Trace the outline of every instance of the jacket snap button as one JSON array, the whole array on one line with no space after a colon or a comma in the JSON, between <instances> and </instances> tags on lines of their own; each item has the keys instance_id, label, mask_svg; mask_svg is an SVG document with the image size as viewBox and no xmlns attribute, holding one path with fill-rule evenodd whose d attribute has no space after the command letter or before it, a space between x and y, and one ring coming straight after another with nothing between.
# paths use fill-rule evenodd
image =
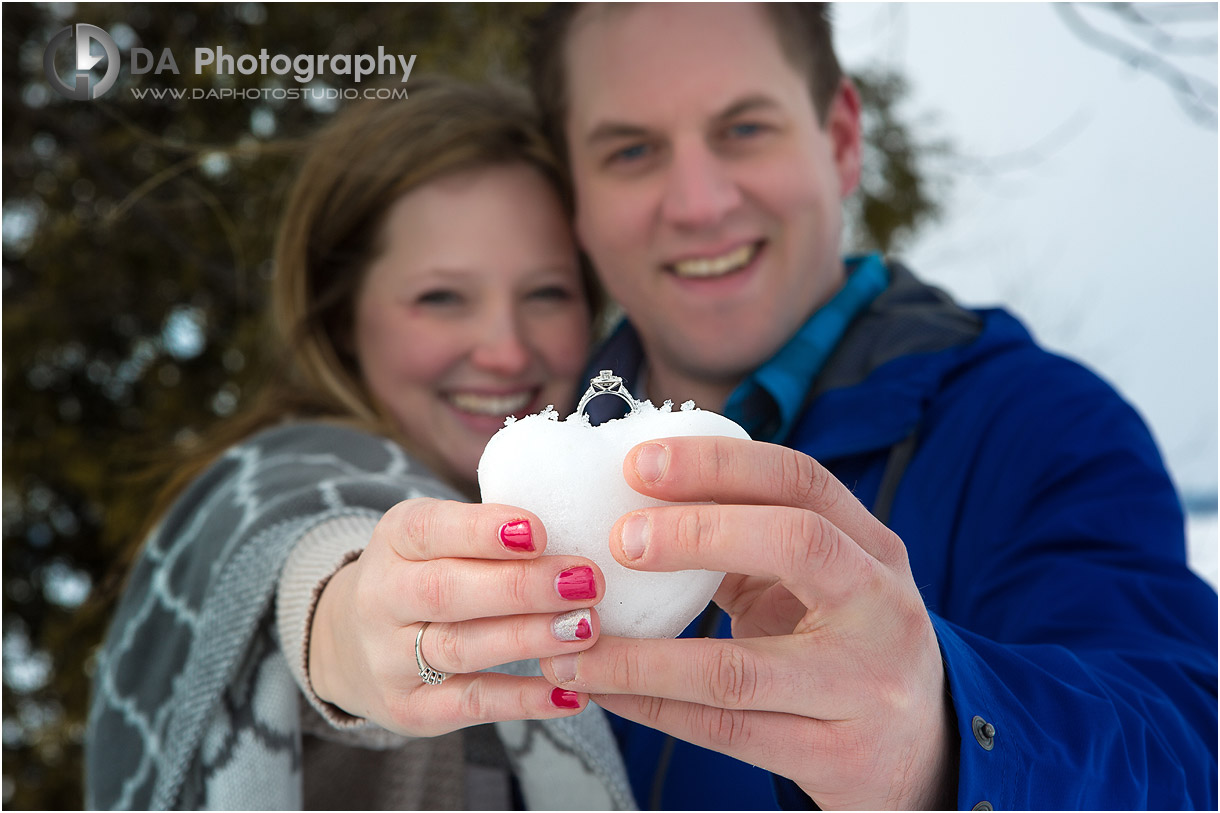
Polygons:
<instances>
[{"instance_id":1,"label":"jacket snap button","mask_svg":"<svg viewBox=\"0 0 1220 813\"><path fill-rule=\"evenodd\" d=\"M994 745L995 729L993 725L987 722L979 716L974 716L972 722L972 729L976 740L982 748L989 751L993 749Z\"/></svg>"},{"instance_id":2,"label":"jacket snap button","mask_svg":"<svg viewBox=\"0 0 1220 813\"><path fill-rule=\"evenodd\" d=\"M975 811L993 811L994 809L992 805L987 801L981 801L972 808Z\"/></svg>"}]
</instances>

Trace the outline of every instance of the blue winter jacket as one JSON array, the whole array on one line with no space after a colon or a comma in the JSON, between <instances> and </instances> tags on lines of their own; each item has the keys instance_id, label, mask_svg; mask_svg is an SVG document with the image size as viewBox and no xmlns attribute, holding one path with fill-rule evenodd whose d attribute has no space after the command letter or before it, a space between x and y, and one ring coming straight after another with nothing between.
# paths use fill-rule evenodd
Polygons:
<instances>
[{"instance_id":1,"label":"blue winter jacket","mask_svg":"<svg viewBox=\"0 0 1220 813\"><path fill-rule=\"evenodd\" d=\"M893 283L851 327L814 383L802 417L786 443L823 463L902 538L940 642L960 740L958 806L1003 809L1217 808L1217 594L1186 567L1184 521L1178 498L1151 436L1137 413L1095 374L1038 347L1018 321L1002 310L967 311L892 263ZM640 805L672 809L749 809L812 806L793 782L618 718L614 723ZM598 353L590 369L612 368L630 382L642 359L638 339L627 325Z\"/></svg>"}]
</instances>

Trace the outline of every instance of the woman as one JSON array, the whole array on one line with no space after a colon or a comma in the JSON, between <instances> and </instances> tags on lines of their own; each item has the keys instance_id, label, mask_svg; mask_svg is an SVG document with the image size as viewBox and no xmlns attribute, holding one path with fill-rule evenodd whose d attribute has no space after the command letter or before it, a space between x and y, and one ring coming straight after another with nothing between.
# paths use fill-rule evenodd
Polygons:
<instances>
[{"instance_id":1,"label":"woman","mask_svg":"<svg viewBox=\"0 0 1220 813\"><path fill-rule=\"evenodd\" d=\"M504 90L434 80L415 84L406 103L366 103L345 112L317 138L290 197L277 248L273 308L286 362L255 410L230 428L219 454L202 453L184 472L134 571L97 665L86 747L87 806L148 808L455 807L570 804L630 805L621 764L599 711L579 716L588 698L553 687L537 674L473 673L492 666L582 650L597 641L596 605L605 584L595 565L578 557L545 556L545 530L533 515L507 506L460 505L439 500L476 497L475 468L483 446L507 416L570 403L586 353L596 296L573 245L558 171L521 97ZM449 523L453 542L442 550L419 547ZM431 663L461 674L439 675Z\"/></svg>"}]
</instances>

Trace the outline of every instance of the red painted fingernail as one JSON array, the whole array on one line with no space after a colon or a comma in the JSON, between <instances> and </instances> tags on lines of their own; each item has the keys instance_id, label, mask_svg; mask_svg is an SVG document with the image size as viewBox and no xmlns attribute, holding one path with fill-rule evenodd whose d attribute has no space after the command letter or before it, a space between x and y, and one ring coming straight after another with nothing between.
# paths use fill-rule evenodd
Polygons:
<instances>
[{"instance_id":1,"label":"red painted fingernail","mask_svg":"<svg viewBox=\"0 0 1220 813\"><path fill-rule=\"evenodd\" d=\"M556 687L551 691L551 701L554 706L565 709L574 709L580 707L579 696L577 692Z\"/></svg>"},{"instance_id":2,"label":"red painted fingernail","mask_svg":"<svg viewBox=\"0 0 1220 813\"><path fill-rule=\"evenodd\" d=\"M597 592L595 579L591 566L577 566L561 572L556 579L556 589L561 597L568 600L584 600L594 598Z\"/></svg>"},{"instance_id":3,"label":"red painted fingernail","mask_svg":"<svg viewBox=\"0 0 1220 813\"><path fill-rule=\"evenodd\" d=\"M500 527L499 536L501 541L508 549L516 551L531 552L535 550L529 520L519 520L506 523Z\"/></svg>"}]
</instances>

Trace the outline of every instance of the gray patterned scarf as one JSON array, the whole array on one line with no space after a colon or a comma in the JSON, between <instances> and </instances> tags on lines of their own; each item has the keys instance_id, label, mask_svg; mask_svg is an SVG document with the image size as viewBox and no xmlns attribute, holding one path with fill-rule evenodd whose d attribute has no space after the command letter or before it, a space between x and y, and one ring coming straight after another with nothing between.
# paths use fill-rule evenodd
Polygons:
<instances>
[{"instance_id":1,"label":"gray patterned scarf","mask_svg":"<svg viewBox=\"0 0 1220 813\"><path fill-rule=\"evenodd\" d=\"M422 497L458 498L388 440L327 424L293 424L263 432L225 454L180 497L148 542L136 566L98 658L86 738L86 805L94 809L300 809L302 805L300 693L276 641L272 616L277 578L296 541L318 523L349 514L378 515L403 499ZM594 706L572 718L496 725L530 808L629 809L635 807L623 764L601 709ZM538 665L525 662L504 667L518 673Z\"/></svg>"}]
</instances>

